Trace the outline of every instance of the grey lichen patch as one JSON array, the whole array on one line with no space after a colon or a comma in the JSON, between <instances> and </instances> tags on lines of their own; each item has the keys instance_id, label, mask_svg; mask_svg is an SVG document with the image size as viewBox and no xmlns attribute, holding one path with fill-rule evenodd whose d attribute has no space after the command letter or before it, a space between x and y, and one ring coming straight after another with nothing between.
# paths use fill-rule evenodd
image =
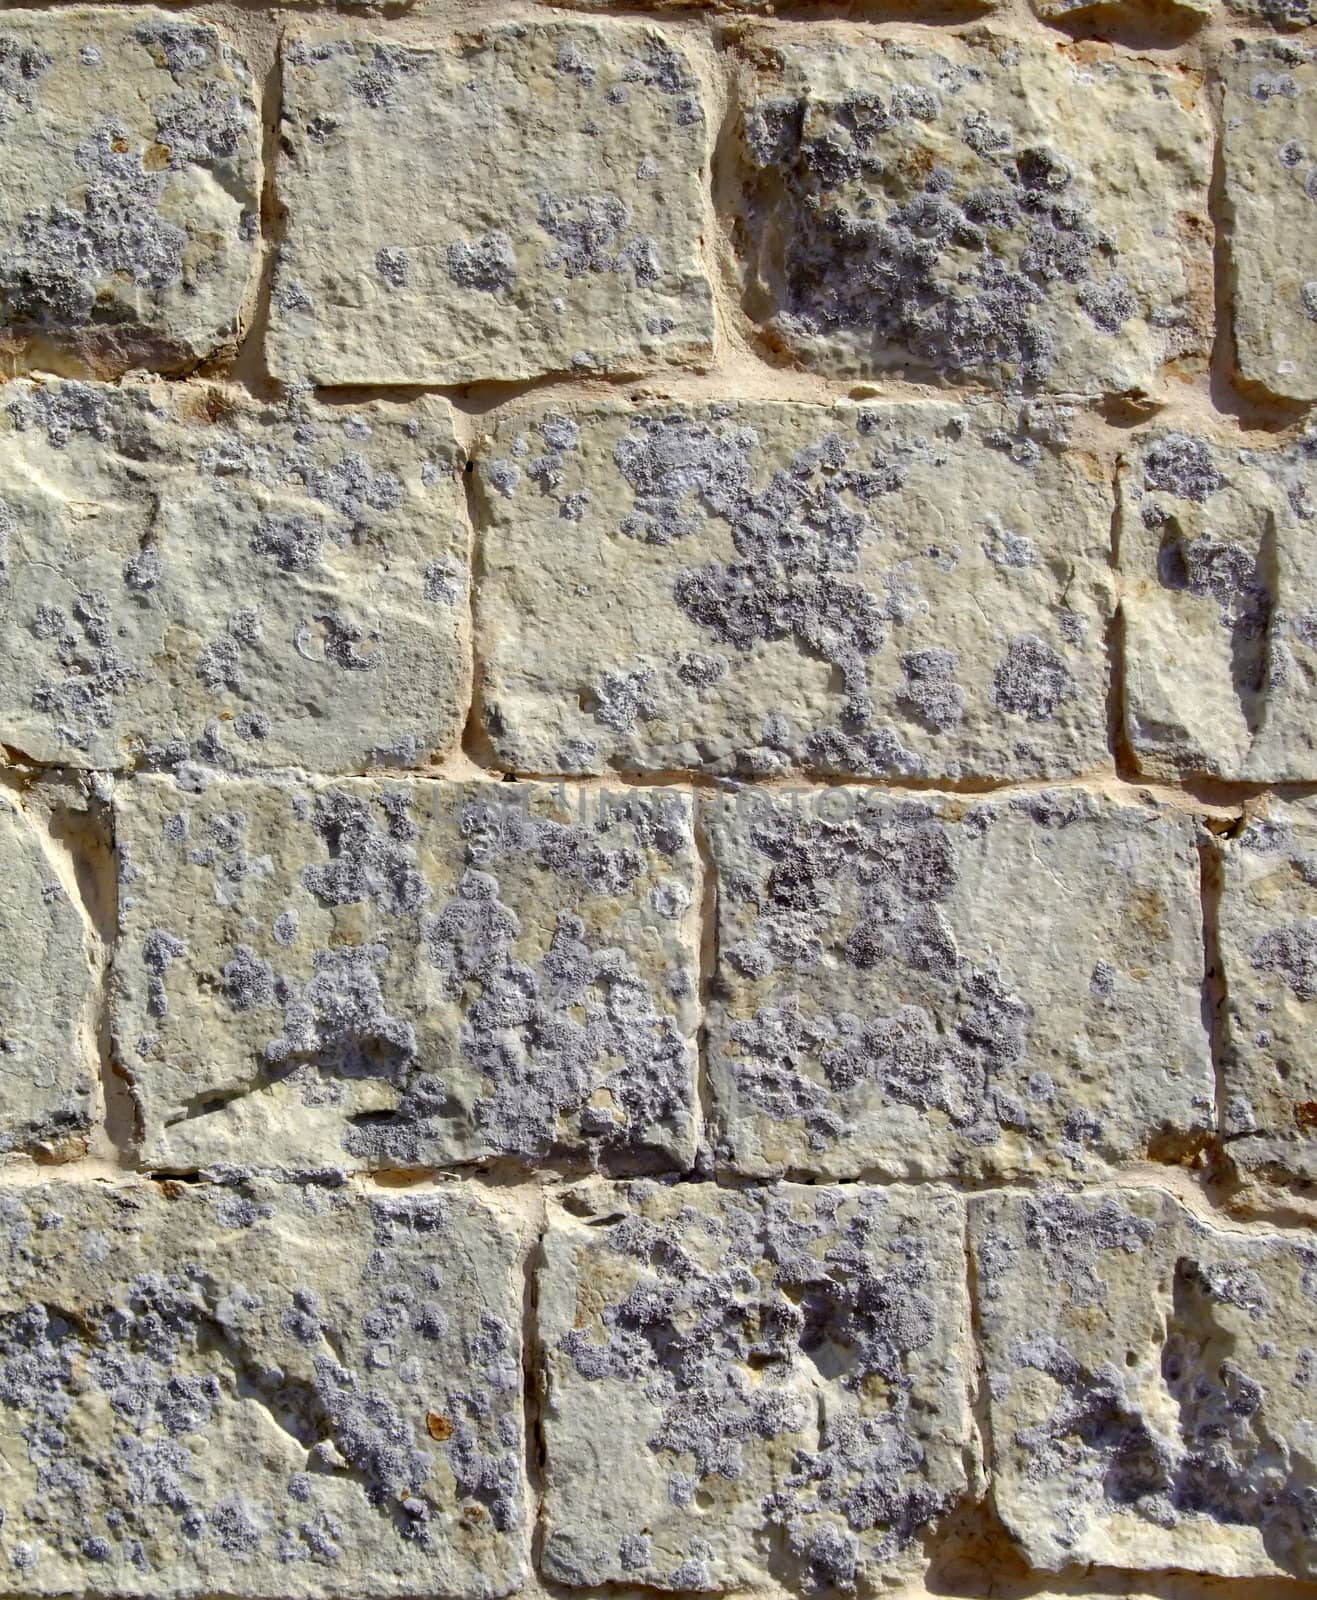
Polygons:
<instances>
[{"instance_id":1,"label":"grey lichen patch","mask_svg":"<svg viewBox=\"0 0 1317 1600\"><path fill-rule=\"evenodd\" d=\"M900 799L867 788L764 795L748 790L708 801L704 812L718 884L718 965L707 1026L715 1156L738 1174L986 1179L1041 1174L1097 1178L1132 1158L1190 1146L1211 1128L1213 1077L1200 1011L1201 951L1198 860L1189 823L1147 808L1120 806L1072 789L979 803L932 795Z\"/></svg>"},{"instance_id":2,"label":"grey lichen patch","mask_svg":"<svg viewBox=\"0 0 1317 1600\"><path fill-rule=\"evenodd\" d=\"M485 729L501 762L525 772L682 769L769 775L793 770L926 777L1058 776L1106 762L1104 626L1110 610L1109 496L1096 461L1067 445L1063 413L903 404L819 406L751 402L740 405L601 407L569 417L554 409L501 421L480 448L477 471L485 569L477 605ZM1027 530L1041 552L1037 560L1000 561L996 554Z\"/></svg>"},{"instance_id":3,"label":"grey lichen patch","mask_svg":"<svg viewBox=\"0 0 1317 1600\"><path fill-rule=\"evenodd\" d=\"M963 1272L961 1203L950 1191L777 1186L737 1191L701 1185L581 1187L552 1205L539 1282L539 1335L545 1371L545 1572L572 1585L639 1582L663 1590L749 1590L771 1580L792 1594L870 1592L920 1566L924 1541L965 1488L970 1435L964 1355L968 1321Z\"/></svg>"},{"instance_id":4,"label":"grey lichen patch","mask_svg":"<svg viewBox=\"0 0 1317 1600\"><path fill-rule=\"evenodd\" d=\"M451 383L522 379L554 371L630 371L707 356L712 338L712 295L699 255L706 131L700 88L691 64L674 42L644 25L548 21L493 28L439 46L385 42L316 30L298 33L284 47L284 159L280 191L290 210L278 268L269 349L278 375L332 383Z\"/></svg>"},{"instance_id":5,"label":"grey lichen patch","mask_svg":"<svg viewBox=\"0 0 1317 1600\"><path fill-rule=\"evenodd\" d=\"M1228 1576L1309 1575L1314 1561L1314 1478L1317 1462L1310 1423L1317 1254L1303 1237L1229 1233L1205 1226L1162 1190L1142 1189L996 1196L970 1202L971 1242L977 1269L977 1317L985 1366L995 1506L1033 1566L1047 1570L1086 1565L1140 1569L1179 1568Z\"/></svg>"},{"instance_id":6,"label":"grey lichen patch","mask_svg":"<svg viewBox=\"0 0 1317 1600\"><path fill-rule=\"evenodd\" d=\"M839 32L799 45L767 30L750 36L740 89L738 136L739 231L745 309L771 343L820 371L838 376L871 376L890 371L1013 389L1082 393L1147 391L1168 360L1200 360L1211 344L1211 265L1200 215L1206 207L1210 162L1209 123L1188 81L1142 63L1088 50L1081 62L1048 40L1024 42L980 31L931 45L898 37L860 40Z\"/></svg>"},{"instance_id":7,"label":"grey lichen patch","mask_svg":"<svg viewBox=\"0 0 1317 1600\"><path fill-rule=\"evenodd\" d=\"M0 161L6 176L0 210L0 350L10 365L82 362L99 376L136 366L186 366L233 344L259 248L252 223L259 209L260 123L252 80L244 64L212 25L151 9L8 11L0 28Z\"/></svg>"},{"instance_id":8,"label":"grey lichen patch","mask_svg":"<svg viewBox=\"0 0 1317 1600\"><path fill-rule=\"evenodd\" d=\"M0 739L37 761L105 768L198 761L229 766L303 765L324 771L359 770L387 746L411 752L400 763L410 766L457 741L466 691L468 534L460 478L462 458L444 401L373 402L352 410L297 397L276 405L213 387L17 382L0 389L1 617L9 649L0 700ZM441 590L430 579L436 568L447 575Z\"/></svg>"},{"instance_id":9,"label":"grey lichen patch","mask_svg":"<svg viewBox=\"0 0 1317 1600\"><path fill-rule=\"evenodd\" d=\"M1142 770L1155 775L1203 774L1265 783L1317 778L1317 565L1313 537L1317 522L1317 442L1310 436L1275 450L1247 451L1179 432L1143 436L1126 454L1120 469L1118 538L1123 585L1126 735Z\"/></svg>"},{"instance_id":10,"label":"grey lichen patch","mask_svg":"<svg viewBox=\"0 0 1317 1600\"><path fill-rule=\"evenodd\" d=\"M334 1182L284 1187L236 1176L219 1185L34 1185L0 1191L6 1269L0 1297L0 1450L7 1465L0 1496L5 1594L174 1597L219 1593L269 1600L373 1594L496 1597L518 1588L523 1572L520 1257L516 1235L477 1197L460 1189L369 1200Z\"/></svg>"},{"instance_id":11,"label":"grey lichen patch","mask_svg":"<svg viewBox=\"0 0 1317 1600\"><path fill-rule=\"evenodd\" d=\"M635 1170L688 1166L695 1155L692 1115L699 893L690 800L675 793L447 783L217 781L198 795L163 779L141 778L119 800L123 935L115 960L115 1035L144 1119L143 1158L154 1166L181 1167L216 1162L406 1168L504 1158L531 1164L561 1158Z\"/></svg>"},{"instance_id":12,"label":"grey lichen patch","mask_svg":"<svg viewBox=\"0 0 1317 1600\"><path fill-rule=\"evenodd\" d=\"M1231 308L1236 359L1240 376L1275 395L1298 400L1317 400L1317 325L1313 318L1313 280L1317 279L1317 249L1313 243L1317 190L1317 55L1293 42L1237 41L1221 67L1224 89L1224 214L1232 283ZM1283 19L1311 20L1309 13L1278 7Z\"/></svg>"}]
</instances>

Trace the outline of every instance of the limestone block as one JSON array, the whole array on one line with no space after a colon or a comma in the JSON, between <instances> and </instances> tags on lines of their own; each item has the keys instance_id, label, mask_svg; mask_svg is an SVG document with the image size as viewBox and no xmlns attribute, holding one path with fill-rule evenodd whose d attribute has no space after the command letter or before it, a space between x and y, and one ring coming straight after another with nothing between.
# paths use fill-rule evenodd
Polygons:
<instances>
[{"instance_id":1,"label":"limestone block","mask_svg":"<svg viewBox=\"0 0 1317 1600\"><path fill-rule=\"evenodd\" d=\"M548 372L626 372L707 355L712 339L712 295L700 261L706 131L701 92L690 63L676 45L650 27L553 21L500 26L434 46L321 31L301 31L284 47L284 156L278 185L289 214L276 277L268 350L276 375L325 383L454 383L522 379Z\"/></svg>"},{"instance_id":2,"label":"limestone block","mask_svg":"<svg viewBox=\"0 0 1317 1600\"><path fill-rule=\"evenodd\" d=\"M37 761L109 768L196 758L227 765L302 765L330 772L376 764L412 765L459 738L467 689L469 541L450 408L438 399L329 406L301 398L276 406L205 386L113 387L18 382L0 389L0 612L9 651L0 691L0 739Z\"/></svg>"},{"instance_id":3,"label":"limestone block","mask_svg":"<svg viewBox=\"0 0 1317 1600\"><path fill-rule=\"evenodd\" d=\"M588 1186L551 1205L537 1300L545 1398L544 1572L567 1585L625 1583L665 1590L750 1590L772 1580L790 1593L875 1591L883 1580L918 1567L922 1540L965 1488L970 1432L961 1201L949 1191L778 1186L737 1191L704 1184Z\"/></svg>"},{"instance_id":4,"label":"limestone block","mask_svg":"<svg viewBox=\"0 0 1317 1600\"><path fill-rule=\"evenodd\" d=\"M115 960L115 1034L143 1119L142 1158L153 1169L203 1165L419 1167L507 1156L530 1162L563 1155L635 1168L688 1167L694 1155L692 1107L699 899L690 799L670 792L568 791L477 782L217 782L198 794L146 777L119 792L123 935Z\"/></svg>"},{"instance_id":5,"label":"limestone block","mask_svg":"<svg viewBox=\"0 0 1317 1600\"><path fill-rule=\"evenodd\" d=\"M8 7L0 24L0 368L82 366L105 376L139 366L177 368L234 345L259 252L260 119L250 73L215 28L192 17L143 8L88 10L62 7L48 12Z\"/></svg>"},{"instance_id":6,"label":"limestone block","mask_svg":"<svg viewBox=\"0 0 1317 1600\"><path fill-rule=\"evenodd\" d=\"M482 1201L461 1189L371 1198L311 1180L297 1187L247 1181L232 1185L45 1183L0 1191L6 1267L0 1292L0 1453L3 1457L0 1587L5 1595L331 1597L382 1595L502 1596L520 1585L524 1538L518 1238Z\"/></svg>"},{"instance_id":7,"label":"limestone block","mask_svg":"<svg viewBox=\"0 0 1317 1600\"><path fill-rule=\"evenodd\" d=\"M738 129L739 229L745 309L769 344L827 375L871 377L896 369L915 377L1064 393L1148 392L1168 360L1199 360L1210 347L1214 298L1206 207L1212 142L1198 91L1189 76L1086 44L1067 48L1050 38L1022 41L981 30L931 45L922 38L860 39L839 32L799 46L782 32L763 30L747 40Z\"/></svg>"},{"instance_id":8,"label":"limestone block","mask_svg":"<svg viewBox=\"0 0 1317 1600\"><path fill-rule=\"evenodd\" d=\"M69 1138L77 1139L89 1126L92 1077L95 1070L94 987L88 927L50 841L36 821L27 815L17 792L0 789L0 946L5 954L0 970L0 1153L18 1149L67 1154Z\"/></svg>"},{"instance_id":9,"label":"limestone block","mask_svg":"<svg viewBox=\"0 0 1317 1600\"><path fill-rule=\"evenodd\" d=\"M1182 27L1206 20L1215 14L1218 0L1031 0L1035 13L1045 21L1063 25L1069 22L1088 24L1171 25Z\"/></svg>"},{"instance_id":10,"label":"limestone block","mask_svg":"<svg viewBox=\"0 0 1317 1600\"><path fill-rule=\"evenodd\" d=\"M1188 819L1071 790L1046 791L999 801L841 789L711 797L703 811L718 885L718 963L707 1028L713 1136L719 1157L741 1174L981 1179L1047 1173L1094 1177L1131 1158L1181 1154L1213 1126L1213 1075L1200 1011L1203 968L1198 860Z\"/></svg>"},{"instance_id":11,"label":"limestone block","mask_svg":"<svg viewBox=\"0 0 1317 1600\"><path fill-rule=\"evenodd\" d=\"M711 406L600 407L567 416L553 409L507 418L481 446L476 470L484 572L477 599L484 724L498 762L527 773L687 769L772 775L796 767L827 773L1001 779L1069 774L1107 764L1105 628L1110 609L1110 493L1102 463L1066 442L1064 413L931 404L811 405L751 403Z\"/></svg>"},{"instance_id":12,"label":"limestone block","mask_svg":"<svg viewBox=\"0 0 1317 1600\"><path fill-rule=\"evenodd\" d=\"M1317 561L1313 537L1317 507L1317 435L1275 451L1242 451L1178 432L1147 435L1124 457L1119 474L1119 558L1122 575L1126 735L1142 770L1154 775L1205 774L1229 779L1271 782L1317 778Z\"/></svg>"},{"instance_id":13,"label":"limestone block","mask_svg":"<svg viewBox=\"0 0 1317 1600\"><path fill-rule=\"evenodd\" d=\"M1280 32L1287 32L1310 26L1317 21L1317 4L1312 0L1227 0L1230 11L1239 17L1247 20L1264 22Z\"/></svg>"},{"instance_id":14,"label":"limestone block","mask_svg":"<svg viewBox=\"0 0 1317 1600\"><path fill-rule=\"evenodd\" d=\"M1222 63L1224 103L1224 230L1231 269L1231 303L1237 366L1242 377L1276 395L1299 400L1317 400L1317 247L1313 241L1313 214L1317 191L1317 55L1288 41L1239 41Z\"/></svg>"},{"instance_id":15,"label":"limestone block","mask_svg":"<svg viewBox=\"0 0 1317 1600\"><path fill-rule=\"evenodd\" d=\"M1089 1192L998 1195L969 1202L981 1348L986 1371L994 1504L1033 1566L1053 1570L1073 1564L1140 1569L1176 1568L1228 1576L1311 1575L1315 1561L1313 1484L1317 1458L1311 1421L1317 1257L1309 1236L1230 1233L1205 1225L1160 1189L1132 1188Z\"/></svg>"}]
</instances>

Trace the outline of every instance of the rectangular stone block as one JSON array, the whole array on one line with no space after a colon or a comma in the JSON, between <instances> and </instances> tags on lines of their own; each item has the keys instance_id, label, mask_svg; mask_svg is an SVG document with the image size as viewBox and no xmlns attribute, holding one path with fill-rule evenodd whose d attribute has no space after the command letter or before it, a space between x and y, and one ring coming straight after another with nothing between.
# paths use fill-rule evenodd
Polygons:
<instances>
[{"instance_id":1,"label":"rectangular stone block","mask_svg":"<svg viewBox=\"0 0 1317 1600\"><path fill-rule=\"evenodd\" d=\"M650 27L554 20L491 28L435 45L320 30L299 32L283 48L283 152L278 188L288 214L274 288L268 351L276 375L326 384L506 382L552 372L632 372L709 355L713 297L700 260L706 132L700 85L680 47Z\"/></svg>"},{"instance_id":2,"label":"rectangular stone block","mask_svg":"<svg viewBox=\"0 0 1317 1600\"><path fill-rule=\"evenodd\" d=\"M4 1459L1 1591L7 1595L331 1597L382 1595L503 1596L520 1585L527 1525L522 1460L520 1250L516 1232L466 1189L367 1198L346 1186L239 1181L229 1186L67 1183L11 1186L0 1192L6 1268L0 1294L0 1454Z\"/></svg>"},{"instance_id":3,"label":"rectangular stone block","mask_svg":"<svg viewBox=\"0 0 1317 1600\"><path fill-rule=\"evenodd\" d=\"M1297 400L1317 400L1317 252L1312 243L1313 206L1317 196L1317 63L1311 49L1277 40L1236 40L1221 65L1224 99L1224 216L1231 285L1231 309L1236 361L1240 376L1275 395ZM1304 20L1309 8L1300 1L1298 5L1254 8L1285 13L1279 20Z\"/></svg>"},{"instance_id":4,"label":"rectangular stone block","mask_svg":"<svg viewBox=\"0 0 1317 1600\"><path fill-rule=\"evenodd\" d=\"M692 1115L700 893L689 798L669 792L570 791L479 782L216 782L197 794L148 777L119 790L122 933L115 960L115 1037L142 1116L141 1158L148 1166L179 1169L216 1164L414 1168L507 1157L529 1163L561 1158L630 1168L689 1167L695 1153Z\"/></svg>"},{"instance_id":5,"label":"rectangular stone block","mask_svg":"<svg viewBox=\"0 0 1317 1600\"><path fill-rule=\"evenodd\" d=\"M1210 127L1192 79L1093 45L975 33L928 42L926 36L863 38L835 29L798 44L785 30L764 29L746 36L734 153L743 305L766 347L836 377L871 377L894 370L918 378L1064 393L1141 393L1155 388L1166 362L1200 364L1211 344L1213 289L1207 202L1211 155Z\"/></svg>"},{"instance_id":6,"label":"rectangular stone block","mask_svg":"<svg viewBox=\"0 0 1317 1600\"><path fill-rule=\"evenodd\" d=\"M185 13L126 7L95 10L61 7L50 12L8 7L0 27L0 260L0 365L116 374L132 367L179 368L236 345L259 254L261 124L250 73L216 28Z\"/></svg>"},{"instance_id":7,"label":"rectangular stone block","mask_svg":"<svg viewBox=\"0 0 1317 1600\"><path fill-rule=\"evenodd\" d=\"M497 762L524 773L689 770L774 775L799 767L821 773L1000 779L1069 774L1108 764L1104 627L1110 612L1110 494L1101 462L1067 443L1064 414L936 404L810 405L749 402L712 406L598 406L581 412L535 411L501 421L478 451L477 478L483 571L477 606L484 723Z\"/></svg>"},{"instance_id":8,"label":"rectangular stone block","mask_svg":"<svg viewBox=\"0 0 1317 1600\"><path fill-rule=\"evenodd\" d=\"M707 1028L714 1146L719 1161L741 1175L983 1179L1047 1173L1096 1177L1130 1159L1181 1156L1213 1128L1213 1074L1200 1009L1203 968L1198 862L1190 819L1073 790L1046 791L999 801L840 788L711 798L703 814L718 878L718 957Z\"/></svg>"},{"instance_id":9,"label":"rectangular stone block","mask_svg":"<svg viewBox=\"0 0 1317 1600\"><path fill-rule=\"evenodd\" d=\"M1314 1541L1313 1338L1317 1261L1310 1235L1226 1232L1201 1222L1165 1191L1144 1187L1070 1193L1002 1194L969 1201L979 1336L986 1377L993 1497L998 1512L1034 1567L1174 1568L1233 1577L1312 1576L1317 1553Z\"/></svg>"},{"instance_id":10,"label":"rectangular stone block","mask_svg":"<svg viewBox=\"0 0 1317 1600\"><path fill-rule=\"evenodd\" d=\"M1124 719L1127 738L1141 770L1155 776L1205 775L1234 780L1277 782L1317 778L1317 568L1312 523L1317 511L1317 435L1274 451L1250 451L1174 431L1144 436L1123 458L1119 476L1119 563L1123 580L1121 614L1124 643Z\"/></svg>"},{"instance_id":11,"label":"rectangular stone block","mask_svg":"<svg viewBox=\"0 0 1317 1600\"><path fill-rule=\"evenodd\" d=\"M301 397L277 405L202 385L112 387L19 382L0 389L0 619L10 651L0 690L0 739L35 761L106 769L198 759L223 766L297 765L326 771L418 764L457 741L464 721L469 672L469 540L451 412L443 400L326 405Z\"/></svg>"},{"instance_id":12,"label":"rectangular stone block","mask_svg":"<svg viewBox=\"0 0 1317 1600\"><path fill-rule=\"evenodd\" d=\"M539 1282L538 1325L543 1364L545 1468L543 1572L573 1587L615 1583L673 1591L748 1590L772 1584L794 1594L873 1592L922 1565L922 1543L965 1489L972 1431L966 1389L971 1368L960 1201L951 1191L777 1186L771 1189L644 1185L579 1188L552 1202Z\"/></svg>"}]
</instances>

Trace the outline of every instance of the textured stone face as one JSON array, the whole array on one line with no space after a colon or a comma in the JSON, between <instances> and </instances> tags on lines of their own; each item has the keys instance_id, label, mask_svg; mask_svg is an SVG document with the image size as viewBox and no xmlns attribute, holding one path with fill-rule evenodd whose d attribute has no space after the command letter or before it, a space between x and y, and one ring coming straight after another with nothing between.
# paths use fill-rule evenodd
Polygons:
<instances>
[{"instance_id":1,"label":"textured stone face","mask_svg":"<svg viewBox=\"0 0 1317 1600\"><path fill-rule=\"evenodd\" d=\"M115 768L142 760L305 765L332 772L375 763L410 765L457 740L466 692L468 538L449 409L441 400L330 407L299 399L282 408L245 399L232 391L102 387L65 382L0 388L0 615L9 651L0 694L0 739L38 761Z\"/></svg>"},{"instance_id":2,"label":"textured stone face","mask_svg":"<svg viewBox=\"0 0 1317 1600\"><path fill-rule=\"evenodd\" d=\"M116 960L116 1038L144 1118L143 1157L151 1167L223 1163L416 1167L505 1156L531 1161L562 1154L631 1166L688 1165L694 1153L691 1120L698 891L689 799L676 795L472 783L216 783L199 795L144 778L123 793L119 816L124 934Z\"/></svg>"},{"instance_id":3,"label":"textured stone face","mask_svg":"<svg viewBox=\"0 0 1317 1600\"><path fill-rule=\"evenodd\" d=\"M1233 277L1233 327L1238 367L1242 376L1275 395L1304 400L1317 399L1317 248L1313 242L1314 197L1317 193L1317 59L1311 49L1280 41L1237 42L1234 54L1223 61L1225 137L1224 152L1226 235ZM1280 7L1282 20L1293 12Z\"/></svg>"},{"instance_id":4,"label":"textured stone face","mask_svg":"<svg viewBox=\"0 0 1317 1600\"><path fill-rule=\"evenodd\" d=\"M776 1579L792 1593L871 1591L880 1580L917 1566L921 1538L964 1489L969 1432L961 1204L947 1189L867 1191L793 1186L734 1191L703 1185L576 1189L552 1209L538 1296L546 1398L545 1571L566 1584L635 1583L666 1590L739 1589Z\"/></svg>"},{"instance_id":5,"label":"textured stone face","mask_svg":"<svg viewBox=\"0 0 1317 1600\"><path fill-rule=\"evenodd\" d=\"M1251 20L1263 21L1278 31L1286 32L1310 26L1317 21L1317 7L1312 0L1228 0L1229 10L1237 16Z\"/></svg>"},{"instance_id":6,"label":"textured stone face","mask_svg":"<svg viewBox=\"0 0 1317 1600\"><path fill-rule=\"evenodd\" d=\"M1125 731L1142 770L1156 775L1199 773L1240 780L1279 781L1317 778L1317 558L1314 541L1317 512L1317 437L1270 453L1234 450L1182 433L1159 433L1143 438L1122 461L1119 495L1119 547L1123 586Z\"/></svg>"},{"instance_id":7,"label":"textured stone face","mask_svg":"<svg viewBox=\"0 0 1317 1600\"><path fill-rule=\"evenodd\" d=\"M1317 1253L1303 1238L1228 1233L1203 1225L1161 1190L1145 1189L997 1196L969 1202L980 1328L986 1367L995 1505L1032 1564L1052 1571L1072 1563L1141 1569L1171 1567L1235 1576L1311 1573L1314 1557L1314 1447L1310 1422Z\"/></svg>"},{"instance_id":8,"label":"textured stone face","mask_svg":"<svg viewBox=\"0 0 1317 1600\"><path fill-rule=\"evenodd\" d=\"M741 1173L912 1178L1036 1174L1100 1175L1115 1163L1191 1142L1211 1125L1213 1080L1200 1014L1201 953L1198 865L1188 821L1063 790L993 802L836 789L773 797L746 793L708 802L705 817L718 876L718 968L708 1027L714 1132L721 1158Z\"/></svg>"},{"instance_id":9,"label":"textured stone face","mask_svg":"<svg viewBox=\"0 0 1317 1600\"><path fill-rule=\"evenodd\" d=\"M0 1153L18 1149L49 1150L86 1131L90 1118L94 991L87 926L62 877L50 845L24 811L15 792L0 790L0 1023Z\"/></svg>"},{"instance_id":10,"label":"textured stone face","mask_svg":"<svg viewBox=\"0 0 1317 1600\"><path fill-rule=\"evenodd\" d=\"M1211 267L1204 226L1210 150L1206 119L1186 78L1088 50L1073 57L1052 41L1024 42L983 33L938 42L834 39L800 46L765 32L743 86L739 138L744 305L769 340L818 370L839 376L870 376L893 369L1006 387L1080 393L1147 390L1168 359L1202 354L1210 343Z\"/></svg>"},{"instance_id":11,"label":"textured stone face","mask_svg":"<svg viewBox=\"0 0 1317 1600\"><path fill-rule=\"evenodd\" d=\"M521 1581L524 1516L517 1241L482 1202L459 1190L366 1200L348 1189L244 1183L236 1187L41 1185L0 1190L5 1269L0 1296L0 1447L4 1460L4 1593L167 1596L227 1593L257 1597L428 1594L483 1597L507 1594Z\"/></svg>"},{"instance_id":12,"label":"textured stone face","mask_svg":"<svg viewBox=\"0 0 1317 1600\"><path fill-rule=\"evenodd\" d=\"M269 351L277 375L326 383L454 383L525 378L546 372L634 371L707 353L712 337L711 293L698 257L706 131L699 87L690 64L675 45L650 28L554 22L519 24L432 47L317 32L299 34L284 50L284 149L279 189L290 211L275 285Z\"/></svg>"},{"instance_id":13,"label":"textured stone face","mask_svg":"<svg viewBox=\"0 0 1317 1600\"><path fill-rule=\"evenodd\" d=\"M763 775L791 770L925 777L1054 776L1106 762L1104 622L1109 612L1110 499L1098 462L1065 444L1065 414L927 405L819 406L751 403L713 407L603 408L583 413L533 412L497 425L477 464L484 572L477 602L485 726L501 762L525 772L684 768Z\"/></svg>"},{"instance_id":14,"label":"textured stone face","mask_svg":"<svg viewBox=\"0 0 1317 1600\"><path fill-rule=\"evenodd\" d=\"M124 7L98 11L9 9L0 23L0 263L0 363L46 366L81 362L100 372L189 364L235 342L242 304L254 271L259 228L260 126L249 73L215 29L184 14Z\"/></svg>"},{"instance_id":15,"label":"textured stone face","mask_svg":"<svg viewBox=\"0 0 1317 1600\"><path fill-rule=\"evenodd\" d=\"M1134 25L1153 23L1168 16L1180 27L1210 17L1216 9L1216 0L1161 0L1031 0L1035 13L1045 21L1062 24L1072 21L1086 24L1111 21Z\"/></svg>"}]
</instances>

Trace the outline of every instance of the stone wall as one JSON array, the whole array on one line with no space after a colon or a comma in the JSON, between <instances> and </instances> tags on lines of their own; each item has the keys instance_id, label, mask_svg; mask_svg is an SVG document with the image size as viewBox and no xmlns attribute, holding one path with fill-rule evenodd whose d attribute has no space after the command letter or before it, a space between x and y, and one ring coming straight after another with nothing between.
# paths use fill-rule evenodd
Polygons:
<instances>
[{"instance_id":1,"label":"stone wall","mask_svg":"<svg viewBox=\"0 0 1317 1600\"><path fill-rule=\"evenodd\" d=\"M707 1595L1313 1597L1317 1568L1317 432L1317 34L1308 0L975 0L550 6L417 0L414 5L10 6L0 14L0 1475L0 1595L256 1600Z\"/></svg>"}]
</instances>

